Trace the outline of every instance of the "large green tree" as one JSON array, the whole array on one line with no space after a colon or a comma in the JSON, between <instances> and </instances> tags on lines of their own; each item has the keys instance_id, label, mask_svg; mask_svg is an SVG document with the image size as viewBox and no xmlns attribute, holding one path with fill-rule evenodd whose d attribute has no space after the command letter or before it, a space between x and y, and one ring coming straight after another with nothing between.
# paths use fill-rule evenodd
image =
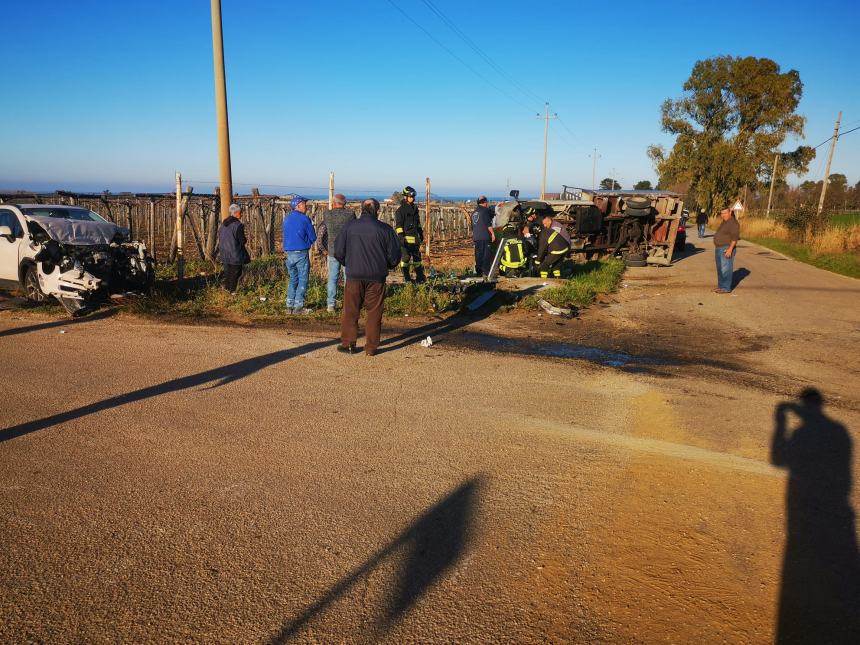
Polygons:
<instances>
[{"instance_id":1,"label":"large green tree","mask_svg":"<svg viewBox=\"0 0 860 645\"><path fill-rule=\"evenodd\" d=\"M650 180L642 180L637 182L634 186L634 190L652 190L652 185Z\"/></svg>"},{"instance_id":2,"label":"large green tree","mask_svg":"<svg viewBox=\"0 0 860 645\"><path fill-rule=\"evenodd\" d=\"M686 185L700 207L712 212L742 195L744 186L755 188L770 181L775 153L780 155L777 173L778 178L791 173L804 173L815 154L814 148L802 146L791 152L777 152L788 136L802 138L805 118L795 113L802 94L802 83L796 70L781 73L778 63L766 58L721 56L697 62L683 87L684 95L676 99L667 99L662 106L662 130L677 137L669 154L661 145L649 146L648 154L654 163L662 186Z\"/></svg>"},{"instance_id":3,"label":"large green tree","mask_svg":"<svg viewBox=\"0 0 860 645\"><path fill-rule=\"evenodd\" d=\"M600 189L609 190L619 190L622 188L621 184L618 180L611 178L605 178L600 182L599 187Z\"/></svg>"}]
</instances>

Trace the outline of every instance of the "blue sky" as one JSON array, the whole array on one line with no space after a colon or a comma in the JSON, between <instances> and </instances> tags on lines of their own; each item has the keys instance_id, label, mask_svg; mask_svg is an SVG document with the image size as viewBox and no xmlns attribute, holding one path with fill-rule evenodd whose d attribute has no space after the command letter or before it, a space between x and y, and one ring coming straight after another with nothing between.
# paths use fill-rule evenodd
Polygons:
<instances>
[{"instance_id":1,"label":"blue sky","mask_svg":"<svg viewBox=\"0 0 860 645\"><path fill-rule=\"evenodd\" d=\"M387 0L318 3L222 0L234 176L239 191L245 181L280 192L326 187L329 170L336 173L337 188L350 192L387 191L431 177L435 194L504 193L508 179L525 193L537 192L542 164L543 122L535 117L545 99L562 119L551 123L548 190L558 190L562 184L591 185L591 148L599 147L598 178L614 174L626 185L656 176L644 152L650 142L671 146L671 138L659 131L659 106L664 99L678 95L696 60L720 54L765 56L800 72L805 89L799 112L807 117L806 143L816 145L830 136L837 111L849 128L860 124L860 56L856 51L860 4L851 2L596 3L560 2L432 2L507 73L501 77L419 0L394 0L399 7L481 75L477 76L419 30ZM1 77L6 97L0 101L0 188L103 190L168 190L177 169L201 192L218 179L209 3L204 0L150 0L145 3L87 0L50 2L1 0L0 21L4 26ZM860 180L860 130L840 140L831 171L845 173L852 184ZM821 178L825 145L810 167L812 178Z\"/></svg>"}]
</instances>

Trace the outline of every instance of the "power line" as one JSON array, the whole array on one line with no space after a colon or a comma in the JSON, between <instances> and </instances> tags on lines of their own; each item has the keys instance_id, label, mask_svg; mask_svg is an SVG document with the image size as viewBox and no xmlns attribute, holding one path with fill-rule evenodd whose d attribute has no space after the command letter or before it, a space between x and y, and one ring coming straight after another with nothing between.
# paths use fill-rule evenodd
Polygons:
<instances>
[{"instance_id":1,"label":"power line","mask_svg":"<svg viewBox=\"0 0 860 645\"><path fill-rule=\"evenodd\" d=\"M450 19L430 0L422 0L425 5L468 46L475 52L491 67L501 76L509 82L525 96L538 103L543 102L538 96L521 85L492 59L477 45Z\"/></svg>"},{"instance_id":2,"label":"power line","mask_svg":"<svg viewBox=\"0 0 860 645\"><path fill-rule=\"evenodd\" d=\"M860 130L860 126L859 126L849 130L840 133L837 138L841 138L847 134L855 131ZM813 148L816 149L829 142L835 137L832 136L827 139Z\"/></svg>"},{"instance_id":3,"label":"power line","mask_svg":"<svg viewBox=\"0 0 860 645\"><path fill-rule=\"evenodd\" d=\"M559 116L558 121L567 132L572 136L575 141L577 141L577 145L584 148L582 143L575 134L566 124Z\"/></svg>"},{"instance_id":4,"label":"power line","mask_svg":"<svg viewBox=\"0 0 860 645\"><path fill-rule=\"evenodd\" d=\"M392 0L387 0L392 6L436 44L454 58L475 75L497 91L522 107L531 111L533 109L488 79L458 55L440 41L430 32L414 19Z\"/></svg>"}]
</instances>

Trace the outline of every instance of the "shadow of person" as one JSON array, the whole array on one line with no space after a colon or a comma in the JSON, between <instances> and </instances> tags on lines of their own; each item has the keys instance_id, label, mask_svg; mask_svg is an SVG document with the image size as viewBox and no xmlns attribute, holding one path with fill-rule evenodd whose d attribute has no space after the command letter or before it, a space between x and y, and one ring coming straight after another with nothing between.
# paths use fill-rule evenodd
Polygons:
<instances>
[{"instance_id":1,"label":"shadow of person","mask_svg":"<svg viewBox=\"0 0 860 645\"><path fill-rule=\"evenodd\" d=\"M823 414L823 396L815 388L802 391L798 402L782 402L775 409L775 427L771 450L771 460L774 465L786 468L789 473L787 492L787 538L784 555L779 603L776 642L780 644L799 643L860 643L860 566L854 514L849 501L852 484L852 444L845 426ZM789 433L789 422L797 426Z\"/></svg>"},{"instance_id":2,"label":"shadow of person","mask_svg":"<svg viewBox=\"0 0 860 645\"><path fill-rule=\"evenodd\" d=\"M751 272L745 268L740 268L734 270L732 278L732 289L736 288Z\"/></svg>"}]
</instances>

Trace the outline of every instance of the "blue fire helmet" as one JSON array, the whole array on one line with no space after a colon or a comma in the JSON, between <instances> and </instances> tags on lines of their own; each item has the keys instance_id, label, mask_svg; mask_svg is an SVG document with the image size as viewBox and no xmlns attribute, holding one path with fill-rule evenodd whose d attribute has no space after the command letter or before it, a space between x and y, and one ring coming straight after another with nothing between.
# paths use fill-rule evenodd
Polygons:
<instances>
[{"instance_id":1,"label":"blue fire helmet","mask_svg":"<svg viewBox=\"0 0 860 645\"><path fill-rule=\"evenodd\" d=\"M295 209L299 204L303 202L307 202L308 200L301 196L297 195L292 198L291 203L291 208Z\"/></svg>"}]
</instances>

